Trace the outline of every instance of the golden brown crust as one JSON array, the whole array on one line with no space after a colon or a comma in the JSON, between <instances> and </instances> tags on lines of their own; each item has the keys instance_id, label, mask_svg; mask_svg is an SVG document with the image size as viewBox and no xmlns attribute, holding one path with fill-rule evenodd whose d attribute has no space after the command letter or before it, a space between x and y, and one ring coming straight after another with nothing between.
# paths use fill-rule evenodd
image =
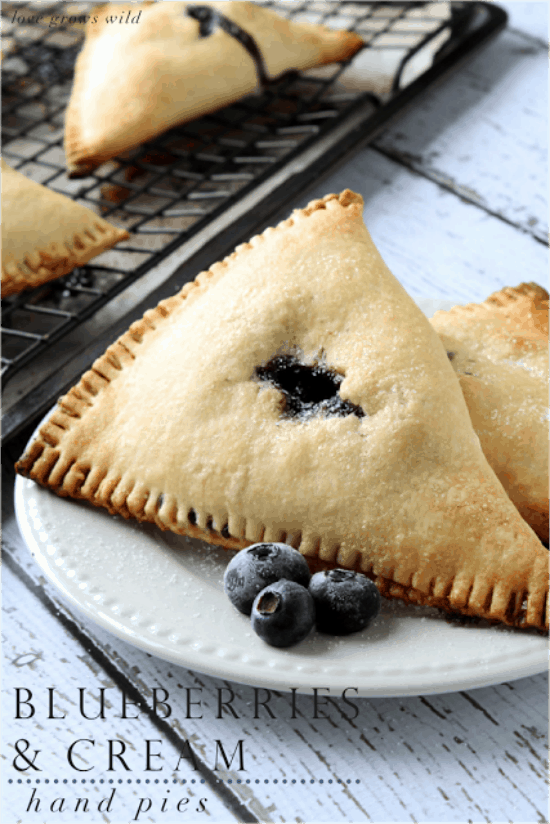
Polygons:
<instances>
[{"instance_id":1,"label":"golden brown crust","mask_svg":"<svg viewBox=\"0 0 550 824\"><path fill-rule=\"evenodd\" d=\"M488 334L509 352L511 346L519 358L526 352L539 353L547 348L548 338L548 323L549 295L547 290L535 283L523 283L516 287L506 287L492 294L483 303L473 303L454 307L450 310L436 313L435 318L446 317L454 319L459 327L464 323L470 326L478 322L485 324L485 334L479 344L484 350L489 347Z\"/></svg>"},{"instance_id":2,"label":"golden brown crust","mask_svg":"<svg viewBox=\"0 0 550 824\"><path fill-rule=\"evenodd\" d=\"M175 126L232 103L255 90L259 81L254 61L238 41L219 28L207 37L199 38L199 23L183 13L184 2L166 2L158 3L117 4L116 15L141 15L139 23L120 26L106 23L107 13L114 11L111 4L96 9L97 23L89 22L84 47L77 60L72 95L66 114L65 147L68 168L72 177L85 176L103 162ZM254 37L262 53L268 74L272 79L291 69L304 69L349 58L364 45L362 39L356 34L307 23L293 23L254 3L231 0L216 1L203 4L217 7L229 18Z\"/></svg>"},{"instance_id":3,"label":"golden brown crust","mask_svg":"<svg viewBox=\"0 0 550 824\"><path fill-rule=\"evenodd\" d=\"M64 196L30 180L10 167L2 159L2 293L4 297L32 288L64 275L130 236L128 232L113 226L90 210Z\"/></svg>"},{"instance_id":4,"label":"golden brown crust","mask_svg":"<svg viewBox=\"0 0 550 824\"><path fill-rule=\"evenodd\" d=\"M474 427L488 461L522 516L547 545L549 538L548 467L548 291L534 283L524 283L516 287L507 287L493 294L483 303L454 307L450 312L437 312L432 321L446 349L452 356L452 364L458 376Z\"/></svg>"},{"instance_id":5,"label":"golden brown crust","mask_svg":"<svg viewBox=\"0 0 550 824\"><path fill-rule=\"evenodd\" d=\"M480 451L456 377L433 330L383 264L362 222L362 199L346 192L322 198L238 249L131 326L60 403L16 467L18 471L62 495L80 498L116 513L237 550L258 540L284 540L300 549L313 567L336 565L359 569L375 580L387 596L522 627L547 627L547 552L510 503ZM340 397L362 407L366 416L318 417L306 422L281 418L280 392L253 379L254 368L287 346L299 351L306 363L322 357L344 376Z\"/></svg>"}]
</instances>

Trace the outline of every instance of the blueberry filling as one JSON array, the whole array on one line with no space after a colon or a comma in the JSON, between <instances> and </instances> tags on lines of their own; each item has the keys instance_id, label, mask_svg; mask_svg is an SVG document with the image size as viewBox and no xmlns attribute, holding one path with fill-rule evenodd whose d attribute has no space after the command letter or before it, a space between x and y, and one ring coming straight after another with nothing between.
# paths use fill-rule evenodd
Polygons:
<instances>
[{"instance_id":1,"label":"blueberry filling","mask_svg":"<svg viewBox=\"0 0 550 824\"><path fill-rule=\"evenodd\" d=\"M240 43L254 61L259 80L264 85L269 82L266 68L262 54L254 38L236 23L214 8L203 5L188 5L185 10L185 14L191 17L199 22L199 36L203 38L211 36L219 27Z\"/></svg>"},{"instance_id":2,"label":"blueberry filling","mask_svg":"<svg viewBox=\"0 0 550 824\"><path fill-rule=\"evenodd\" d=\"M273 385L283 393L284 399L283 414L288 417L309 417L314 415L335 416L341 417L353 414L360 418L365 416L361 407L341 398L339 394L339 389L344 377L332 369L318 365L311 366L301 363L292 355L278 355L265 365L255 369L256 377Z\"/></svg>"},{"instance_id":3,"label":"blueberry filling","mask_svg":"<svg viewBox=\"0 0 550 824\"><path fill-rule=\"evenodd\" d=\"M206 6L200 5L189 5L185 10L186 15L191 17L199 22L199 36L202 38L210 36L214 32L218 25L218 16L215 10Z\"/></svg>"}]
</instances>

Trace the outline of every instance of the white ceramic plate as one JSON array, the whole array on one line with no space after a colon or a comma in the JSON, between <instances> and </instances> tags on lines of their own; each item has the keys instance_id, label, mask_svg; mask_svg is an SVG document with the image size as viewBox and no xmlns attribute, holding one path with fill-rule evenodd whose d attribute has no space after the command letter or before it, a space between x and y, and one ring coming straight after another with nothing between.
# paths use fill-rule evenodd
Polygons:
<instances>
[{"instance_id":1,"label":"white ceramic plate","mask_svg":"<svg viewBox=\"0 0 550 824\"><path fill-rule=\"evenodd\" d=\"M126 520L82 503L59 497L18 476L15 488L16 515L24 538L46 576L75 607L119 638L168 661L225 679L282 690L310 691L314 687L329 687L334 694L352 686L360 696L416 695L474 688L532 675L548 668L548 640L536 634L482 625L463 626L447 621L436 609L408 607L398 602L385 602L380 616L366 631L341 639L313 633L301 644L283 651L265 645L252 631L248 619L233 608L223 593L223 573L231 554L196 540L165 533L153 526ZM426 313L452 305L447 301L418 301Z\"/></svg>"}]
</instances>

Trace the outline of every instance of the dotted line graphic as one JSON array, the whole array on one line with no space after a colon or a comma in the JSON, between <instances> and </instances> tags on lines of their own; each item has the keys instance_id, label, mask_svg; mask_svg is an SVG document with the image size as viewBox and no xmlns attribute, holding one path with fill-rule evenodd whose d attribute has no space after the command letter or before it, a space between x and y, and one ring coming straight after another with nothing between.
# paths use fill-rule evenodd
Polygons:
<instances>
[{"instance_id":1,"label":"dotted line graphic","mask_svg":"<svg viewBox=\"0 0 550 824\"><path fill-rule=\"evenodd\" d=\"M71 783L92 784L130 784L134 783L139 784L170 784L206 784L205 779L162 779L97 779L25 779L8 779L9 784L17 783L38 784L42 783L65 784ZM322 784L360 784L361 780L323 779L272 779L229 779L225 780L218 778L216 783L237 784L280 784L289 785Z\"/></svg>"}]
</instances>

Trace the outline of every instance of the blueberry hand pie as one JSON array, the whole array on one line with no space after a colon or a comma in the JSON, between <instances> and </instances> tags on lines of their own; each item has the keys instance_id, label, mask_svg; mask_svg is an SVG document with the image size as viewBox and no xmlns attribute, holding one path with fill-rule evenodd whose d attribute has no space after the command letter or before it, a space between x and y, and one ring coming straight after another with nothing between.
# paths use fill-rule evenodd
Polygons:
<instances>
[{"instance_id":1,"label":"blueberry hand pie","mask_svg":"<svg viewBox=\"0 0 550 824\"><path fill-rule=\"evenodd\" d=\"M230 104L255 91L258 87L290 70L301 70L350 58L364 44L355 33L333 30L321 25L293 22L251 2L222 1L197 3L177 2L110 4L97 8L96 21L89 21L85 44L76 64L74 87L66 116L65 146L69 171L73 177L87 174L101 163L173 127ZM113 6L117 17L113 23Z\"/></svg>"},{"instance_id":2,"label":"blueberry hand pie","mask_svg":"<svg viewBox=\"0 0 550 824\"><path fill-rule=\"evenodd\" d=\"M3 297L32 288L69 273L77 266L82 265L120 241L129 237L127 232L112 225L87 208L27 178L1 161L2 178L2 266L1 281Z\"/></svg>"},{"instance_id":3,"label":"blueberry hand pie","mask_svg":"<svg viewBox=\"0 0 550 824\"><path fill-rule=\"evenodd\" d=\"M362 221L362 197L347 191L313 202L281 224L252 239L133 324L63 399L19 462L17 470L62 495L85 499L116 513L237 550L258 541L289 542L305 555L313 569L336 566L360 570L375 580L383 595L525 627L546 627L548 553L510 501L484 457L455 374L434 329L385 266Z\"/></svg>"},{"instance_id":4,"label":"blueberry hand pie","mask_svg":"<svg viewBox=\"0 0 550 824\"><path fill-rule=\"evenodd\" d=\"M547 544L549 535L548 453L548 292L532 282L492 294L484 303L458 306L447 312L437 312L432 320L458 376L474 428L480 439L485 456L522 516Z\"/></svg>"}]
</instances>

